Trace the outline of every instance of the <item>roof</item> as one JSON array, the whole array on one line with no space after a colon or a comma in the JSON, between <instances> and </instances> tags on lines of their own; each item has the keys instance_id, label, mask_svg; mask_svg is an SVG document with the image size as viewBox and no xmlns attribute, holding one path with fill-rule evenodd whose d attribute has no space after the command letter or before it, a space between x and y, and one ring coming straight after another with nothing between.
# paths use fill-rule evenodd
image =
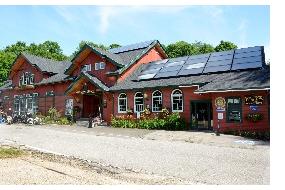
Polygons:
<instances>
[{"instance_id":1,"label":"roof","mask_svg":"<svg viewBox=\"0 0 285 190\"><path fill-rule=\"evenodd\" d=\"M56 61L54 60L41 57L29 54L25 52L20 55L22 55L33 65L37 66L41 71L45 72L54 73L58 73L60 72L63 67L64 69L70 66L71 62L69 61Z\"/></svg>"},{"instance_id":2,"label":"roof","mask_svg":"<svg viewBox=\"0 0 285 190\"><path fill-rule=\"evenodd\" d=\"M149 41L141 42L137 43L124 46L119 47L117 48L113 48L109 50L108 51L112 53L116 54L124 52L133 51L133 50L142 49L147 47L151 45L155 40L151 40Z\"/></svg>"},{"instance_id":3,"label":"roof","mask_svg":"<svg viewBox=\"0 0 285 190\"><path fill-rule=\"evenodd\" d=\"M74 80L75 81L71 83L65 92L66 94L71 91L74 86L80 79L85 78L89 81L94 85L100 89L104 91L109 91L109 87L100 80L95 76L86 72L81 72L79 76Z\"/></svg>"},{"instance_id":4,"label":"roof","mask_svg":"<svg viewBox=\"0 0 285 190\"><path fill-rule=\"evenodd\" d=\"M140 73L144 70L147 64L142 65L128 77L123 81L117 83L109 89L112 91L118 91L135 89L156 88L172 86L178 87L179 86L184 86L199 85L199 89L198 92L225 90L233 89L237 90L248 89L261 89L270 87L270 72L269 66L265 66L261 69L254 69L242 71L235 71L231 72L217 73L198 75L185 76L172 78L166 78L147 80L138 81L137 78Z\"/></svg>"},{"instance_id":5,"label":"roof","mask_svg":"<svg viewBox=\"0 0 285 190\"><path fill-rule=\"evenodd\" d=\"M8 80L3 82L5 83L1 86L0 85L0 90L5 90L10 88L11 86L12 88L12 80Z\"/></svg>"},{"instance_id":6,"label":"roof","mask_svg":"<svg viewBox=\"0 0 285 190\"><path fill-rule=\"evenodd\" d=\"M58 82L65 80L66 77L68 77L68 75L65 75L64 72L71 64L71 62L69 61L57 61L50 59L45 58L29 54L30 53L24 52L20 54L19 57L22 56L32 65L36 67L43 72L47 72L51 74L52 75L48 78L44 79L38 83L35 83L35 85L39 85L44 84ZM15 60L14 65L16 62ZM18 59L17 57L16 61Z\"/></svg>"},{"instance_id":7,"label":"roof","mask_svg":"<svg viewBox=\"0 0 285 190\"><path fill-rule=\"evenodd\" d=\"M92 47L87 44L84 45L81 49L74 57L71 61L73 62L71 66L66 70L66 73L72 69L74 64L75 64L74 61L79 54L87 48L91 49L93 52L102 56L110 61L114 64L118 66L119 66L119 70L111 73L121 73L129 67L134 63L146 53L148 52L148 50L155 46L157 44L158 44L162 47L158 41L156 40L150 40L152 41L148 41L129 45L119 47L108 50L104 50L100 48L96 47Z\"/></svg>"}]
</instances>

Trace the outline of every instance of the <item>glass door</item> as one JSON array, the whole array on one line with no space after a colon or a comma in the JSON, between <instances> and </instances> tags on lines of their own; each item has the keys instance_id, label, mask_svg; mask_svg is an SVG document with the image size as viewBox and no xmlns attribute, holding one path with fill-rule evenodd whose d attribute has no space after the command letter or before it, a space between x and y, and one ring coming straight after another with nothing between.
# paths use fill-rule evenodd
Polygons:
<instances>
[{"instance_id":1,"label":"glass door","mask_svg":"<svg viewBox=\"0 0 285 190\"><path fill-rule=\"evenodd\" d=\"M213 124L212 117L212 109L211 102L209 101L191 101L191 121L190 121L192 130L193 129L204 130L208 130L212 128L212 122Z\"/></svg>"}]
</instances>

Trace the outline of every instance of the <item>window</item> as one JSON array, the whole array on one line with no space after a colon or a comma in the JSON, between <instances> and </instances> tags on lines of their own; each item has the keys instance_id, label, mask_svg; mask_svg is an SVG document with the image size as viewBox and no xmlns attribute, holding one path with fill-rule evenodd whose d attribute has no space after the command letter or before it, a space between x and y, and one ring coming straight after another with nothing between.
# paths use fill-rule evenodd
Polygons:
<instances>
[{"instance_id":1,"label":"window","mask_svg":"<svg viewBox=\"0 0 285 190\"><path fill-rule=\"evenodd\" d=\"M144 109L144 102L143 93L139 92L138 92L135 94L134 101L135 104L134 109L135 107L134 112L142 112Z\"/></svg>"},{"instance_id":2,"label":"window","mask_svg":"<svg viewBox=\"0 0 285 190\"><path fill-rule=\"evenodd\" d=\"M183 98L181 90L177 89L173 91L171 95L172 108L172 112L183 112Z\"/></svg>"},{"instance_id":3,"label":"window","mask_svg":"<svg viewBox=\"0 0 285 190\"><path fill-rule=\"evenodd\" d=\"M19 82L19 86L25 85L29 85L34 84L34 74L33 74L29 72L25 72L25 74L24 72L20 78Z\"/></svg>"},{"instance_id":4,"label":"window","mask_svg":"<svg viewBox=\"0 0 285 190\"><path fill-rule=\"evenodd\" d=\"M152 97L152 112L160 112L162 109L162 93L159 91L157 90L153 92Z\"/></svg>"},{"instance_id":5,"label":"window","mask_svg":"<svg viewBox=\"0 0 285 190\"><path fill-rule=\"evenodd\" d=\"M82 71L86 72L87 71L91 71L91 64L86 64L88 65L83 65L82 70Z\"/></svg>"},{"instance_id":6,"label":"window","mask_svg":"<svg viewBox=\"0 0 285 190\"><path fill-rule=\"evenodd\" d=\"M105 63L103 62L98 62L96 63L95 64L95 70L104 70L105 68Z\"/></svg>"},{"instance_id":7,"label":"window","mask_svg":"<svg viewBox=\"0 0 285 190\"><path fill-rule=\"evenodd\" d=\"M28 112L33 114L37 112L38 110L38 93L32 93L34 94L30 94L16 95L14 97L14 110L15 114L19 115L23 113Z\"/></svg>"},{"instance_id":8,"label":"window","mask_svg":"<svg viewBox=\"0 0 285 190\"><path fill-rule=\"evenodd\" d=\"M227 122L241 122L242 118L241 120L242 113L241 115L242 105L241 98L237 97L230 97L232 98L227 98Z\"/></svg>"},{"instance_id":9,"label":"window","mask_svg":"<svg viewBox=\"0 0 285 190\"><path fill-rule=\"evenodd\" d=\"M125 113L127 110L127 97L125 93L121 93L118 98L118 113Z\"/></svg>"},{"instance_id":10,"label":"window","mask_svg":"<svg viewBox=\"0 0 285 190\"><path fill-rule=\"evenodd\" d=\"M100 63L100 68L101 70L105 69L105 63L103 62Z\"/></svg>"}]
</instances>

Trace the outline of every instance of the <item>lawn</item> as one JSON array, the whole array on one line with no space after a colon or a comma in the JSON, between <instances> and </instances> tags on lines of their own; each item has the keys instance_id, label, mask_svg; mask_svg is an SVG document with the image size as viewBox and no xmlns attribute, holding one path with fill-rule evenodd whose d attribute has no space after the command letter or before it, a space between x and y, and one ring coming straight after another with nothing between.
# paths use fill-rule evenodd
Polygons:
<instances>
[{"instance_id":1,"label":"lawn","mask_svg":"<svg viewBox=\"0 0 285 190\"><path fill-rule=\"evenodd\" d=\"M24 154L24 151L14 148L8 147L0 147L0 159L11 158L13 158L21 156Z\"/></svg>"}]
</instances>

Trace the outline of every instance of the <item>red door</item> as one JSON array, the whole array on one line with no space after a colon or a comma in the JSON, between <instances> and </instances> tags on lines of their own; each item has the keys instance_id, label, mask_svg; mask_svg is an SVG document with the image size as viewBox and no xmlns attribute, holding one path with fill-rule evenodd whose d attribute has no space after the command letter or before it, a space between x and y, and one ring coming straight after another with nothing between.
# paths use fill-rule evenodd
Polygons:
<instances>
[{"instance_id":1,"label":"red door","mask_svg":"<svg viewBox=\"0 0 285 190\"><path fill-rule=\"evenodd\" d=\"M90 115L94 116L98 116L99 114L99 109L100 103L99 99L100 100L98 96L90 95L83 95L83 110L82 117L86 118L90 117Z\"/></svg>"}]
</instances>

